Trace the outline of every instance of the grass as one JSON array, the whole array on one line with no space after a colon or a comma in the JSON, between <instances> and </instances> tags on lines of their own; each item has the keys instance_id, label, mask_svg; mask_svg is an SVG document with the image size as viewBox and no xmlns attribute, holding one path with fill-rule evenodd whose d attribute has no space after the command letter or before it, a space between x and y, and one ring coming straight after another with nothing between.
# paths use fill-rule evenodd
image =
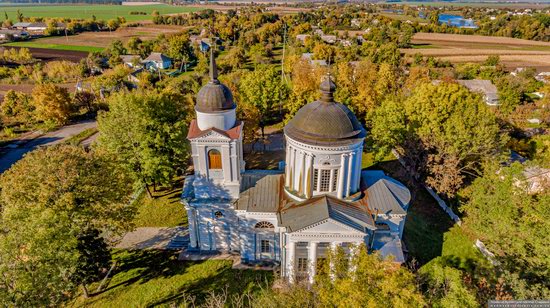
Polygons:
<instances>
[{"instance_id":1,"label":"grass","mask_svg":"<svg viewBox=\"0 0 550 308\"><path fill-rule=\"evenodd\" d=\"M124 17L126 21L133 22L137 21L152 20L152 11L157 11L161 14L168 14L194 12L201 10L200 8L176 6L172 6L163 4L157 4L153 5L133 6L111 5L20 5L6 5L0 6L0 10L5 11L11 20L16 20L16 16L18 9L22 13L24 17L63 18L84 19L89 19L93 16L100 20L107 20L119 17ZM146 12L148 15L129 15L133 11Z\"/></svg>"},{"instance_id":2,"label":"grass","mask_svg":"<svg viewBox=\"0 0 550 308\"><path fill-rule=\"evenodd\" d=\"M164 189L153 193L154 198L151 198L145 190L138 198L135 203L138 209L138 213L134 220L136 227L166 227L187 226L187 219L185 210L183 206L180 202L180 197L183 184L181 179L174 183L174 188Z\"/></svg>"},{"instance_id":3,"label":"grass","mask_svg":"<svg viewBox=\"0 0 550 308\"><path fill-rule=\"evenodd\" d=\"M54 44L44 43L32 41L23 41L19 42L14 42L3 44L3 46L18 47L35 48L39 48L59 50L73 51L92 52L96 51L101 52L104 48L100 47L84 46L70 45L58 44Z\"/></svg>"},{"instance_id":4,"label":"grass","mask_svg":"<svg viewBox=\"0 0 550 308\"><path fill-rule=\"evenodd\" d=\"M141 307L186 305L186 298L189 304L188 296L196 298L195 304L201 304L210 292L220 292L226 288L229 295L251 292L258 292L260 288L269 286L274 278L272 272L248 270L244 271L231 269L232 262L227 260L211 260L200 262L182 262L176 260L176 255L166 252L152 250L132 251L121 251L116 252L112 258L117 261L117 266L110 280L102 292L93 295L88 300L80 296L74 301L72 306L101 307ZM95 283L88 289L95 291L99 283Z\"/></svg>"},{"instance_id":5,"label":"grass","mask_svg":"<svg viewBox=\"0 0 550 308\"><path fill-rule=\"evenodd\" d=\"M75 145L75 146L80 145L81 142L98 132L98 128L89 128L71 137L66 140L65 141L66 144Z\"/></svg>"}]
</instances>

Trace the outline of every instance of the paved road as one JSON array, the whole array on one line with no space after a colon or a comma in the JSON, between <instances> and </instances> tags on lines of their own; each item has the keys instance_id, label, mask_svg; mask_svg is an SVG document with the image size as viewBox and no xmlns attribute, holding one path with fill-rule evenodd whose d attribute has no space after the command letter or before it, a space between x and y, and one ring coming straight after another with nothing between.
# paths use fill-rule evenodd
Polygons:
<instances>
[{"instance_id":1,"label":"paved road","mask_svg":"<svg viewBox=\"0 0 550 308\"><path fill-rule=\"evenodd\" d=\"M2 173L10 167L27 153L41 146L48 146L57 144L87 129L97 127L97 122L91 120L85 121L76 124L65 126L55 131L49 132L31 141L16 148L10 149L0 159L0 173Z\"/></svg>"}]
</instances>

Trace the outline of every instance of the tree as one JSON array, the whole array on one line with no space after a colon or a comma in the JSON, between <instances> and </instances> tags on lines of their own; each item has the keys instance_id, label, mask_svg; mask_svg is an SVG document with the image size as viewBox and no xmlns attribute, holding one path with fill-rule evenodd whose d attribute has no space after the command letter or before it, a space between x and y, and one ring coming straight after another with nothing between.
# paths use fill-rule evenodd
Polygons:
<instances>
[{"instance_id":1,"label":"tree","mask_svg":"<svg viewBox=\"0 0 550 308\"><path fill-rule=\"evenodd\" d=\"M89 235L96 235L91 230L100 230L105 234L118 234L130 228L134 209L127 204L132 187L128 177L110 157L94 152L87 152L79 147L63 145L36 150L28 154L4 173L0 179L0 218L3 232L0 233L0 305L5 306L58 306L71 297L78 285L97 278L86 276L93 271L81 271L94 265L88 263L90 259L79 246L79 243L98 243L99 239L88 242Z\"/></svg>"},{"instance_id":2,"label":"tree","mask_svg":"<svg viewBox=\"0 0 550 308\"><path fill-rule=\"evenodd\" d=\"M98 117L99 139L99 148L119 158L120 162L125 168L140 184L145 184L150 195L149 185L164 184L171 184L175 176L185 170L188 159L188 150L185 140L186 128L189 124L185 121L189 111L182 95L164 92L140 92L124 93L112 94L108 101L109 111L100 113Z\"/></svg>"},{"instance_id":3,"label":"tree","mask_svg":"<svg viewBox=\"0 0 550 308\"><path fill-rule=\"evenodd\" d=\"M422 267L419 271L419 277L424 288L426 296L431 307L478 307L479 305L476 299L474 292L465 284L463 274L460 270L446 265L439 259L435 260Z\"/></svg>"},{"instance_id":4,"label":"tree","mask_svg":"<svg viewBox=\"0 0 550 308\"><path fill-rule=\"evenodd\" d=\"M550 248L545 237L540 234L550 234L550 190L545 189L535 192L530 189L531 185L524 175L525 167L517 162L511 166L503 168L495 164L488 166L483 177L476 179L469 189L466 203L460 208L465 212L464 225L475 232L501 264L502 268L509 273L508 277L515 299L523 299L548 298L550 294L550 283L547 278L550 270ZM542 177L538 181L545 181Z\"/></svg>"},{"instance_id":5,"label":"tree","mask_svg":"<svg viewBox=\"0 0 550 308\"><path fill-rule=\"evenodd\" d=\"M337 250L330 252L326 262L321 264L319 272L315 278L313 289L318 298L320 306L327 307L424 307L424 302L422 296L416 288L413 274L407 270L395 264L390 259L382 261L377 253L369 254L365 246L361 245L357 248L354 256L348 257L340 246Z\"/></svg>"},{"instance_id":6,"label":"tree","mask_svg":"<svg viewBox=\"0 0 550 308\"><path fill-rule=\"evenodd\" d=\"M35 86L32 93L33 103L36 109L35 113L38 119L45 121L51 121L58 125L62 125L68 122L71 111L71 101L70 96L66 88L59 87L53 84L43 84Z\"/></svg>"},{"instance_id":7,"label":"tree","mask_svg":"<svg viewBox=\"0 0 550 308\"><path fill-rule=\"evenodd\" d=\"M180 61L181 63L180 72L183 68L184 64L192 58L193 54L192 48L189 40L189 36L185 34L179 34L181 35L176 35L169 37L168 42L168 48L167 52L168 56L175 60Z\"/></svg>"},{"instance_id":8,"label":"tree","mask_svg":"<svg viewBox=\"0 0 550 308\"><path fill-rule=\"evenodd\" d=\"M381 106L374 111L371 121L371 137L378 152L379 158L384 157L393 148L397 149L406 161L408 170L415 178L425 181L439 192L452 197L461 186L466 175L479 175L482 161L498 158L501 150L507 140L501 133L495 115L488 108L479 96L456 84L444 83L437 86L428 83L421 85L414 89L411 95L403 100L391 97L383 102Z\"/></svg>"},{"instance_id":9,"label":"tree","mask_svg":"<svg viewBox=\"0 0 550 308\"><path fill-rule=\"evenodd\" d=\"M2 103L0 107L1 113L7 118L14 121L27 124L33 122L34 112L34 107L31 101L31 97L23 92L17 92L13 90L9 90L5 95Z\"/></svg>"},{"instance_id":10,"label":"tree","mask_svg":"<svg viewBox=\"0 0 550 308\"><path fill-rule=\"evenodd\" d=\"M258 109L260 117L259 120L259 125L262 130L262 138L264 135L264 129L266 125L275 120L279 119L282 114L282 107L288 96L289 90L286 84L281 81L280 72L273 66L260 65L255 70L244 75L240 83L239 87L241 95L241 104L249 104L254 106ZM281 111L277 114L277 107Z\"/></svg>"}]
</instances>

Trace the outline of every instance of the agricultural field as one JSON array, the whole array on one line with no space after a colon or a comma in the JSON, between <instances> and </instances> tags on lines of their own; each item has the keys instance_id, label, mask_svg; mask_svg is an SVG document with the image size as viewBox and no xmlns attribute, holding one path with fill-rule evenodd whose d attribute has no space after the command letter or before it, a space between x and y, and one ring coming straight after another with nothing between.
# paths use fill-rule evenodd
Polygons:
<instances>
[{"instance_id":1,"label":"agricultural field","mask_svg":"<svg viewBox=\"0 0 550 308\"><path fill-rule=\"evenodd\" d=\"M0 13L5 12L11 20L16 20L16 15L18 10L26 17L63 18L89 19L93 16L100 20L107 20L119 17L123 17L128 21L137 21L152 20L152 11L158 11L161 15L166 14L173 14L199 11L203 8L195 7L173 6L161 4L153 5L128 6L122 5L31 5L0 5ZM145 12L147 15L131 15L130 12Z\"/></svg>"},{"instance_id":2,"label":"agricultural field","mask_svg":"<svg viewBox=\"0 0 550 308\"><path fill-rule=\"evenodd\" d=\"M527 40L504 37L495 37L475 35L441 34L439 33L416 33L412 40L413 48L402 49L402 52L408 55L412 55L419 53L425 56L432 56L455 63L470 62L484 62L489 55L499 55L501 62L509 68L523 67L524 66L534 67L540 70L546 70L550 68L550 42L533 41Z\"/></svg>"},{"instance_id":3,"label":"agricultural field","mask_svg":"<svg viewBox=\"0 0 550 308\"><path fill-rule=\"evenodd\" d=\"M421 1L404 1L399 4L414 6L439 7L472 7L495 8L506 8L515 9L538 8L544 8L550 5L547 3L537 3L517 1L512 3L500 2L482 2L466 1L456 2L440 1L427 2ZM395 2L391 2L391 4L395 4Z\"/></svg>"}]
</instances>

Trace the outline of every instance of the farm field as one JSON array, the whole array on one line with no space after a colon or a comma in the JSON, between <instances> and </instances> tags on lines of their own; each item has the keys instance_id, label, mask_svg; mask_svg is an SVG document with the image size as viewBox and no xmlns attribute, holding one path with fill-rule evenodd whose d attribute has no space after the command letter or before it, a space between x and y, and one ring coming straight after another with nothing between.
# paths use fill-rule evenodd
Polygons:
<instances>
[{"instance_id":1,"label":"farm field","mask_svg":"<svg viewBox=\"0 0 550 308\"><path fill-rule=\"evenodd\" d=\"M455 63L468 62L484 62L489 55L499 55L501 62L509 68L521 67L525 66L534 67L540 70L546 70L550 68L550 42L544 42L519 39L504 37L497 37L474 35L440 34L435 33L417 33L413 36L412 43L414 44L413 48L402 49L402 52L409 55L413 55L419 53L425 56L432 56Z\"/></svg>"},{"instance_id":2,"label":"farm field","mask_svg":"<svg viewBox=\"0 0 550 308\"><path fill-rule=\"evenodd\" d=\"M454 7L478 7L501 8L523 9L528 8L544 8L548 6L548 3L543 3L542 1L538 3L534 3L525 1L519 1L511 3L484 2L463 1L459 2L455 2L441 1L426 2L420 1L403 1L401 4L413 6L440 7L446 6L447 7L451 6ZM396 2L388 2L393 4Z\"/></svg>"},{"instance_id":3,"label":"farm field","mask_svg":"<svg viewBox=\"0 0 550 308\"><path fill-rule=\"evenodd\" d=\"M113 40L120 40L125 43L132 37L138 37L144 40L148 40L156 38L159 34L163 33L167 35L179 32L185 29L185 27L168 25L157 25L147 22L137 27L123 27L111 32L110 31L94 32L85 32L65 37L66 36L46 37L37 39L27 42L20 42L12 43L11 46L30 47L30 45L37 45L33 47L52 48L44 46L54 46L61 50L72 50L91 51L100 50L108 46ZM27 46L23 45L28 44Z\"/></svg>"},{"instance_id":4,"label":"farm field","mask_svg":"<svg viewBox=\"0 0 550 308\"><path fill-rule=\"evenodd\" d=\"M32 41L23 41L21 42L14 42L1 45L4 46L15 47L36 48L51 49L56 50L77 51L88 52L101 51L104 49L100 47L73 45L58 44L44 42Z\"/></svg>"},{"instance_id":5,"label":"farm field","mask_svg":"<svg viewBox=\"0 0 550 308\"><path fill-rule=\"evenodd\" d=\"M173 14L199 11L203 8L197 7L173 6L161 4L153 5L130 6L118 5L32 5L0 5L0 11L6 12L9 18L16 21L16 16L18 9L26 17L70 18L83 19L87 19L93 16L101 20L107 20L119 17L123 17L128 21L135 21L152 20L152 11L158 11L161 15L166 14ZM148 15L130 15L131 11L145 12Z\"/></svg>"}]
</instances>

